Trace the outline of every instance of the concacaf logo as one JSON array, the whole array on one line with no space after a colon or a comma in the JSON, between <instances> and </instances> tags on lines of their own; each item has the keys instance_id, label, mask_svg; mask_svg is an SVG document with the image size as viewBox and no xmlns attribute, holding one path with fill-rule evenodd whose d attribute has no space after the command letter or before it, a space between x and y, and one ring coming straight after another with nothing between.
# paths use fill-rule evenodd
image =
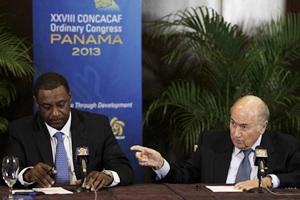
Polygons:
<instances>
[{"instance_id":1,"label":"concacaf logo","mask_svg":"<svg viewBox=\"0 0 300 200\"><path fill-rule=\"evenodd\" d=\"M123 139L125 138L124 131L125 123L117 118L115 117L113 117L110 122L110 125L112 129L113 134L114 134L117 139Z\"/></svg>"},{"instance_id":2,"label":"concacaf logo","mask_svg":"<svg viewBox=\"0 0 300 200\"><path fill-rule=\"evenodd\" d=\"M85 155L89 155L89 152L88 147L80 147L76 149L77 151L77 155L84 156Z\"/></svg>"},{"instance_id":3,"label":"concacaf logo","mask_svg":"<svg viewBox=\"0 0 300 200\"><path fill-rule=\"evenodd\" d=\"M119 9L119 7L115 1L113 0L93 0L95 1L95 5L97 9Z\"/></svg>"}]
</instances>

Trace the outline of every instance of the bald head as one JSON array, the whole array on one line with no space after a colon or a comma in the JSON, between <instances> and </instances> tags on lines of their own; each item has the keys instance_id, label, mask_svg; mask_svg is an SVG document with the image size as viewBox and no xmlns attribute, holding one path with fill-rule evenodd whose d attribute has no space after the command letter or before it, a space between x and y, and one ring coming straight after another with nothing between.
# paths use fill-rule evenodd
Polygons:
<instances>
[{"instance_id":1,"label":"bald head","mask_svg":"<svg viewBox=\"0 0 300 200\"><path fill-rule=\"evenodd\" d=\"M268 106L266 104L263 100L256 96L251 95L247 95L240 98L235 102L231 108L231 113L232 111L232 109L242 109L247 113L250 115L253 115L257 117L257 120L264 122L269 120L270 113L269 112Z\"/></svg>"},{"instance_id":2,"label":"bald head","mask_svg":"<svg viewBox=\"0 0 300 200\"><path fill-rule=\"evenodd\" d=\"M231 138L233 143L237 148L241 149L245 149L250 148L265 131L268 123L269 115L269 110L267 106L259 97L249 95L239 98L234 104L231 108L230 113L230 128Z\"/></svg>"}]
</instances>

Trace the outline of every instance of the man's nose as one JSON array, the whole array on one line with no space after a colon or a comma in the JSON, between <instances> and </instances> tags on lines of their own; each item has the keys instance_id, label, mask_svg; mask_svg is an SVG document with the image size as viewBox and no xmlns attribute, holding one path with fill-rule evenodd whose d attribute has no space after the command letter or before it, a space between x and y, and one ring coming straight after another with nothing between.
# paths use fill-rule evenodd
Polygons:
<instances>
[{"instance_id":1,"label":"man's nose","mask_svg":"<svg viewBox=\"0 0 300 200\"><path fill-rule=\"evenodd\" d=\"M234 136L237 137L241 136L241 130L239 126L238 125L234 127L233 130Z\"/></svg>"},{"instance_id":2,"label":"man's nose","mask_svg":"<svg viewBox=\"0 0 300 200\"><path fill-rule=\"evenodd\" d=\"M59 115L59 109L57 107L53 107L52 115L57 116L55 115Z\"/></svg>"}]
</instances>

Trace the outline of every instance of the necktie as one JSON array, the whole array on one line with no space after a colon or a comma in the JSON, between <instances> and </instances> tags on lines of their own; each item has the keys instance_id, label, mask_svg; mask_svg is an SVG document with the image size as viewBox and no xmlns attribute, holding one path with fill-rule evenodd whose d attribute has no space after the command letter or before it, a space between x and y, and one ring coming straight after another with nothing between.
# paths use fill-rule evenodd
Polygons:
<instances>
[{"instance_id":1,"label":"necktie","mask_svg":"<svg viewBox=\"0 0 300 200\"><path fill-rule=\"evenodd\" d=\"M54 136L57 140L56 151L55 160L55 164L57 173L55 179L56 179L56 183L61 184L69 184L69 180L68 163L67 155L66 153L63 141L63 136L62 138L63 133L59 132L56 132Z\"/></svg>"},{"instance_id":2,"label":"necktie","mask_svg":"<svg viewBox=\"0 0 300 200\"><path fill-rule=\"evenodd\" d=\"M245 181L250 179L251 167L249 159L249 155L252 151L251 147L250 149L244 150L242 151L244 155L244 157L238 169L238 171L236 177L235 183L242 182L240 181Z\"/></svg>"}]
</instances>

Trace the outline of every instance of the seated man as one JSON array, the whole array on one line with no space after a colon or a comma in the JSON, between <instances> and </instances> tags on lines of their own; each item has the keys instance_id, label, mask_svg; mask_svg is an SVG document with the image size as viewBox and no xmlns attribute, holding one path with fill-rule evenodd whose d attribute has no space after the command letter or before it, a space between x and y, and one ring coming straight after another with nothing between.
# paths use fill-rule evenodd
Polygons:
<instances>
[{"instance_id":1,"label":"seated man","mask_svg":"<svg viewBox=\"0 0 300 200\"><path fill-rule=\"evenodd\" d=\"M254 150L259 145L267 149L268 154L266 176L262 180L262 187L289 187L300 186L300 147L299 142L293 136L266 131L269 118L269 110L266 104L258 97L249 95L238 99L231 108L230 113L230 131L210 133L203 134L199 143L199 147L189 160L175 164L170 164L156 151L152 149L140 146L132 146L131 149L137 151L136 156L140 165L152 167L156 173L158 178L163 182L180 183L202 183L235 184L235 188L247 190L258 187L258 178L257 180L258 168L254 162Z\"/></svg>"},{"instance_id":2,"label":"seated man","mask_svg":"<svg viewBox=\"0 0 300 200\"><path fill-rule=\"evenodd\" d=\"M9 137L7 153L15 156L19 158L20 167L20 171L18 179L21 184L26 186L30 185L44 187L50 187L55 184L78 184L82 183L85 189L98 190L104 186L127 185L133 183L133 172L129 162L120 148L113 134L108 120L106 116L71 109L71 93L66 79L60 75L56 73L49 72L42 75L37 79L34 88L34 97L38 110L33 116L25 117L9 124ZM87 174L86 180L83 182L81 167L77 163L76 159L79 148L89 151L88 159Z\"/></svg>"}]
</instances>

